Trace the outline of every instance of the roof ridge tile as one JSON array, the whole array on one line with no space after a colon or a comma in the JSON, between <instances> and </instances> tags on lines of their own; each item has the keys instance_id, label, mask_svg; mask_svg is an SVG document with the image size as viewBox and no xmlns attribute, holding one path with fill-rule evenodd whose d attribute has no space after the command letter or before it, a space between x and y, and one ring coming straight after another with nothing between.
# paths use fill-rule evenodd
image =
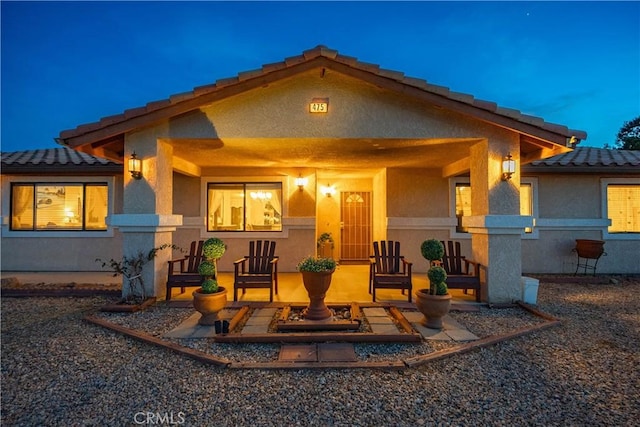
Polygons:
<instances>
[{"instance_id":1,"label":"roof ridge tile","mask_svg":"<svg viewBox=\"0 0 640 427\"><path fill-rule=\"evenodd\" d=\"M216 80L215 87L216 89L232 85L238 83L239 80L237 76L232 77L224 78Z\"/></svg>"},{"instance_id":2,"label":"roof ridge tile","mask_svg":"<svg viewBox=\"0 0 640 427\"><path fill-rule=\"evenodd\" d=\"M181 102L185 100L191 99L195 96L193 91L187 91L189 92L184 92L176 94L170 96L169 100L171 104L175 104Z\"/></svg>"},{"instance_id":3,"label":"roof ridge tile","mask_svg":"<svg viewBox=\"0 0 640 427\"><path fill-rule=\"evenodd\" d=\"M447 97L449 97L451 92L449 88L445 86L438 85L432 84L427 83L425 89L433 93L434 93ZM426 84L426 79L425 82Z\"/></svg>"},{"instance_id":4,"label":"roof ridge tile","mask_svg":"<svg viewBox=\"0 0 640 427\"><path fill-rule=\"evenodd\" d=\"M261 69L262 69L264 73L268 73L280 70L286 68L286 64L284 62L280 61L281 62L275 62L262 65Z\"/></svg>"},{"instance_id":5,"label":"roof ridge tile","mask_svg":"<svg viewBox=\"0 0 640 427\"><path fill-rule=\"evenodd\" d=\"M468 104L473 104L473 103L475 99L473 95L468 94L460 92L449 91L449 98L450 98L454 100Z\"/></svg>"},{"instance_id":6,"label":"roof ridge tile","mask_svg":"<svg viewBox=\"0 0 640 427\"><path fill-rule=\"evenodd\" d=\"M259 77L262 75L262 70L258 69L254 69L254 70L245 71L238 73L237 78L238 76L238 81L244 81L252 78Z\"/></svg>"},{"instance_id":7,"label":"roof ridge tile","mask_svg":"<svg viewBox=\"0 0 640 427\"><path fill-rule=\"evenodd\" d=\"M494 112L498 109L497 103L489 101L477 99L475 99L473 103L473 105L479 108L493 112Z\"/></svg>"},{"instance_id":8,"label":"roof ridge tile","mask_svg":"<svg viewBox=\"0 0 640 427\"><path fill-rule=\"evenodd\" d=\"M297 56L293 56L285 58L284 62L287 67L302 63L306 61L305 57L302 55L295 55Z\"/></svg>"},{"instance_id":9,"label":"roof ridge tile","mask_svg":"<svg viewBox=\"0 0 640 427\"><path fill-rule=\"evenodd\" d=\"M379 73L377 73L383 77L385 77L399 81L401 81L405 78L405 74L402 72L397 71L388 69L380 69Z\"/></svg>"}]
</instances>

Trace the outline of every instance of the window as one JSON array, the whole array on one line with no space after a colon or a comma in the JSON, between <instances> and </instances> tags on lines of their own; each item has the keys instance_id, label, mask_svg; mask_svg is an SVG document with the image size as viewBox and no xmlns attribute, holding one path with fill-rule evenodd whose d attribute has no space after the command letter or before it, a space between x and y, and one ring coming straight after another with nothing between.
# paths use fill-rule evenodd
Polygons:
<instances>
[{"instance_id":1,"label":"window","mask_svg":"<svg viewBox=\"0 0 640 427\"><path fill-rule=\"evenodd\" d=\"M455 188L455 209L457 221L456 232L465 233L467 232L466 228L462 226L462 216L471 216L471 186L467 183L456 183Z\"/></svg>"},{"instance_id":2,"label":"window","mask_svg":"<svg viewBox=\"0 0 640 427\"><path fill-rule=\"evenodd\" d=\"M461 233L466 233L468 232L466 228L462 226L462 217L467 216L471 216L471 188L469 183L459 182L455 182L455 214L457 219L456 232ZM522 182L520 186L520 215L525 216L533 216L533 206L534 202L533 185L531 182ZM524 231L528 234L533 233L533 229L530 227L526 227Z\"/></svg>"},{"instance_id":3,"label":"window","mask_svg":"<svg viewBox=\"0 0 640 427\"><path fill-rule=\"evenodd\" d=\"M209 183L207 190L207 231L282 231L282 183Z\"/></svg>"},{"instance_id":4,"label":"window","mask_svg":"<svg viewBox=\"0 0 640 427\"><path fill-rule=\"evenodd\" d=\"M609 233L640 233L640 185L628 184L609 184L607 187L607 213L608 217L611 221L611 225L607 228Z\"/></svg>"},{"instance_id":5,"label":"window","mask_svg":"<svg viewBox=\"0 0 640 427\"><path fill-rule=\"evenodd\" d=\"M106 217L108 213L108 187L106 183L14 183L11 187L11 229L18 231L58 230L71 231L96 231L107 230Z\"/></svg>"},{"instance_id":6,"label":"window","mask_svg":"<svg viewBox=\"0 0 640 427\"><path fill-rule=\"evenodd\" d=\"M525 216L533 216L533 187L531 183L521 183L520 188L520 215ZM533 232L532 227L525 227L525 233L529 234Z\"/></svg>"}]
</instances>

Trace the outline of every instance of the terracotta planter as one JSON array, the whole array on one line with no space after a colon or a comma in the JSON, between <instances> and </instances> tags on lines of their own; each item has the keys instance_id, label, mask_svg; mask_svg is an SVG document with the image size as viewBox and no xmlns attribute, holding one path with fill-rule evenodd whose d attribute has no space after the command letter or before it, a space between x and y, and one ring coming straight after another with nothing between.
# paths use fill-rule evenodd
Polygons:
<instances>
[{"instance_id":1,"label":"terracotta planter","mask_svg":"<svg viewBox=\"0 0 640 427\"><path fill-rule=\"evenodd\" d=\"M207 294L203 293L198 289L193 292L193 303L194 307L202 316L198 323L201 325L213 325L217 319L219 321L218 313L226 306L227 300L227 294L225 288L219 286L219 291L215 293L211 293Z\"/></svg>"},{"instance_id":2,"label":"terracotta planter","mask_svg":"<svg viewBox=\"0 0 640 427\"><path fill-rule=\"evenodd\" d=\"M305 318L309 320L323 320L331 317L332 313L325 304L324 300L332 279L332 275L335 270L332 270L327 272L301 272L303 279L303 283L309 295L310 303L305 312Z\"/></svg>"},{"instance_id":3,"label":"terracotta planter","mask_svg":"<svg viewBox=\"0 0 640 427\"><path fill-rule=\"evenodd\" d=\"M604 241L598 240L576 239L576 251L579 257L584 258L594 259L598 259L604 252Z\"/></svg>"},{"instance_id":4,"label":"terracotta planter","mask_svg":"<svg viewBox=\"0 0 640 427\"><path fill-rule=\"evenodd\" d=\"M442 318L449 312L451 299L452 298L450 294L442 295L429 295L429 289L421 289L416 291L416 305L418 309L425 317L422 323L428 328L435 329L443 329Z\"/></svg>"}]
</instances>

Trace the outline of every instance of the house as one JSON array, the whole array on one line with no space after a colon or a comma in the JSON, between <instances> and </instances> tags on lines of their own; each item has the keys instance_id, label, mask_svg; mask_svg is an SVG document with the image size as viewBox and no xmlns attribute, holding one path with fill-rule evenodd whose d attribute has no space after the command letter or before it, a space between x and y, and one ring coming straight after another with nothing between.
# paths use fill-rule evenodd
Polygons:
<instances>
[{"instance_id":1,"label":"house","mask_svg":"<svg viewBox=\"0 0 640 427\"><path fill-rule=\"evenodd\" d=\"M465 253L484 265L485 302L505 302L520 298L520 280L523 272L570 273L576 268L575 239L605 239L608 256L598 267L598 272L639 273L639 152L575 148L587 134L537 118L349 57L321 45L293 57L205 86L61 132L57 142L67 148L31 153L3 153L2 188L2 264L4 270L96 270L94 258L133 253L169 242L186 248L192 240L220 236L229 246L218 266L223 272L232 270L232 261L243 256L251 239L276 239L281 271L293 271L302 256L315 253L317 236L330 231L336 240L333 256L346 263L367 262L373 240L399 240L407 257L420 261L420 243L427 238L462 240ZM162 297L169 253L160 253L146 273L145 283L155 284L149 291ZM42 170L39 156L55 152L64 157L83 156ZM57 221L41 214L62 198ZM90 175L81 171L80 166L90 162L101 167ZM426 271L426 264L416 262L415 271ZM103 222L99 210L107 213Z\"/></svg>"}]
</instances>

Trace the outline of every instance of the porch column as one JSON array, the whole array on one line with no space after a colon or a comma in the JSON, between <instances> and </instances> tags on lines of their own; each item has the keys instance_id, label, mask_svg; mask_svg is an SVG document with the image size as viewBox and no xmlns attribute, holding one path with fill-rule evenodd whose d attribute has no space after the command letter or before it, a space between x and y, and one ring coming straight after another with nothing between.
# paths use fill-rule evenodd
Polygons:
<instances>
[{"instance_id":1,"label":"porch column","mask_svg":"<svg viewBox=\"0 0 640 427\"><path fill-rule=\"evenodd\" d=\"M532 217L520 217L520 204L519 191L520 183L519 140L517 135L505 134L498 138L488 139L478 143L470 148L471 160L470 180L472 191L472 217L463 218L463 224L472 235L472 259L481 263L484 267L481 276L485 285L482 300L491 303L508 303L521 299L521 234L524 228L532 225ZM510 153L516 161L516 171L510 180L502 181L502 160Z\"/></svg>"},{"instance_id":2,"label":"porch column","mask_svg":"<svg viewBox=\"0 0 640 427\"><path fill-rule=\"evenodd\" d=\"M120 229L123 234L123 256L134 256L140 252L146 254L152 249L172 242L172 232L176 230L176 226L182 225L182 215L172 215L173 205L173 172L172 165L173 147L159 138L167 133L160 127L137 132L125 138L124 171L123 214L115 215L111 218L111 225ZM164 297L165 293L168 263L172 256L172 249L166 249L158 252L156 257L145 265L143 272L145 291L148 296ZM128 161L134 151L142 163L142 179L133 179L128 169ZM128 292L123 285L123 293Z\"/></svg>"}]
</instances>

